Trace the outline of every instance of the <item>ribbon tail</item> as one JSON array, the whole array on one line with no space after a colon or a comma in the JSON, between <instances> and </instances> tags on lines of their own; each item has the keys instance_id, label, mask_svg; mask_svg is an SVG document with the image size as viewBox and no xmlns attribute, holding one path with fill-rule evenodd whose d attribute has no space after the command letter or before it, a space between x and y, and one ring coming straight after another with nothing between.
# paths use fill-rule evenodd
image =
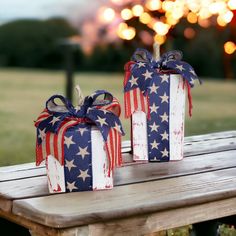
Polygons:
<instances>
[{"instance_id":1,"label":"ribbon tail","mask_svg":"<svg viewBox=\"0 0 236 236\"><path fill-rule=\"evenodd\" d=\"M121 137L120 133L116 130L112 128L111 128L109 132L107 141L106 142L106 147L108 159L108 175L110 178L112 171L113 171L115 167L117 167L121 166L122 162L121 147Z\"/></svg>"},{"instance_id":2,"label":"ribbon tail","mask_svg":"<svg viewBox=\"0 0 236 236\"><path fill-rule=\"evenodd\" d=\"M187 87L188 97L189 111L189 115L191 118L192 114L192 109L193 107L192 102L191 87L187 80L186 79L186 83L185 81Z\"/></svg>"},{"instance_id":3,"label":"ribbon tail","mask_svg":"<svg viewBox=\"0 0 236 236\"><path fill-rule=\"evenodd\" d=\"M40 146L37 141L36 144L36 166L38 166L42 163L44 159L41 147Z\"/></svg>"},{"instance_id":4,"label":"ribbon tail","mask_svg":"<svg viewBox=\"0 0 236 236\"><path fill-rule=\"evenodd\" d=\"M131 116L130 101L129 96L130 98L130 91L125 92L124 90L124 97L125 113L125 118L129 118ZM123 88L124 86L124 89L127 84L131 75L131 66L136 62L131 61L127 63L126 63L124 68L125 70L125 74L123 84Z\"/></svg>"}]
</instances>

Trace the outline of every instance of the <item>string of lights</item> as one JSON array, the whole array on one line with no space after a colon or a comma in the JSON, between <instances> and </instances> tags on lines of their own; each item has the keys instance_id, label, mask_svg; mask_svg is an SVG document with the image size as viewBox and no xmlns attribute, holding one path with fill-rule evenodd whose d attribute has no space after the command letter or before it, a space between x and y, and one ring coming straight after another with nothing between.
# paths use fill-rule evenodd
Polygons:
<instances>
[{"instance_id":1,"label":"string of lights","mask_svg":"<svg viewBox=\"0 0 236 236\"><path fill-rule=\"evenodd\" d=\"M98 20L104 24L110 24L115 28L118 37L124 40L132 40L137 34L137 30L134 26L130 26L129 23L132 19L136 19L149 29L153 31L154 41L161 45L166 42L168 32L179 23L181 18L185 18L191 24L197 24L202 27L206 28L214 24L220 27L224 27L231 23L234 19L236 25L236 0L161 0L141 0L137 1L125 0L110 0L109 4L100 8L98 11ZM236 50L236 42L229 41L224 43L224 49L227 54L233 54ZM195 31L190 27L184 31L184 35L188 38L194 37Z\"/></svg>"}]
</instances>

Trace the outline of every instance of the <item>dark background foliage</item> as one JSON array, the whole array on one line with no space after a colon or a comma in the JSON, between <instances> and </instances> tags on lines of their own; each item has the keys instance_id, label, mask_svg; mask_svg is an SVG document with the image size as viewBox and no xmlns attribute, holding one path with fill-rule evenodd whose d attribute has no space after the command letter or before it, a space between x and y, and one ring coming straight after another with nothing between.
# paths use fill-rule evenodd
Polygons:
<instances>
[{"instance_id":1,"label":"dark background foliage","mask_svg":"<svg viewBox=\"0 0 236 236\"><path fill-rule=\"evenodd\" d=\"M78 34L78 30L74 29L66 20L58 18L46 20L18 20L0 26L0 67L21 67L34 68L63 69L66 52L71 49L74 68L79 71L118 71L122 72L124 64L129 60L136 47L145 47L150 50L153 48L143 45L138 37L131 41L125 41L117 43L96 46L92 54L88 56L84 55L82 49L78 46L69 46L63 43L66 38ZM189 40L185 38L183 32L185 28L189 26L184 19L169 33L167 43L162 47L162 51L177 49L183 51L184 59L192 65L200 76L219 78L223 78L225 73L223 43L229 39L230 33L230 28L221 29L213 26L206 29L197 25L191 26L195 30L196 34L194 38ZM235 54L230 61L232 65L236 64ZM235 75L236 73L236 67L232 66Z\"/></svg>"}]
</instances>

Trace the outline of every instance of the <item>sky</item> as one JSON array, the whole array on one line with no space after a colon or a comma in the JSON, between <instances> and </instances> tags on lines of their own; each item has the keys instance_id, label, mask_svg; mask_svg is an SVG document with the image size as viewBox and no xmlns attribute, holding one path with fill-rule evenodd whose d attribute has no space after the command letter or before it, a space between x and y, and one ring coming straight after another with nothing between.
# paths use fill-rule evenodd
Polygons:
<instances>
[{"instance_id":1,"label":"sky","mask_svg":"<svg viewBox=\"0 0 236 236\"><path fill-rule=\"evenodd\" d=\"M44 19L54 16L62 16L67 18L71 18L75 17L79 18L89 17L100 4L109 1L101 0L0 0L0 24L17 19L33 18L37 18Z\"/></svg>"}]
</instances>

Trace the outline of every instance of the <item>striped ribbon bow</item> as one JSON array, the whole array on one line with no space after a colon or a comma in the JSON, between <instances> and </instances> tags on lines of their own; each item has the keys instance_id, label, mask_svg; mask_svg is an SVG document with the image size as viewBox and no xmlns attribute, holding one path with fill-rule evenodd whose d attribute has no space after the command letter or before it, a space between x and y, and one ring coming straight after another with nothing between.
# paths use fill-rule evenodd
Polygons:
<instances>
[{"instance_id":1,"label":"striped ribbon bow","mask_svg":"<svg viewBox=\"0 0 236 236\"><path fill-rule=\"evenodd\" d=\"M35 123L37 130L36 159L36 164L39 165L48 155L53 154L63 166L64 162L64 136L67 129L76 125L82 122L85 123L95 124L100 131L105 142L110 162L111 169L116 165L121 165L121 154L119 151L118 159L115 161L115 153L110 150L118 147L113 147L114 143L112 142L113 136L116 136L119 141L120 139L120 135L125 135L119 118L120 112L120 106L117 100L109 92L102 90L97 90L92 95L85 97L81 105L75 108L70 101L61 95L55 95L49 98L46 104L46 108L40 115ZM120 140L116 145L120 144ZM59 101L61 105L56 102Z\"/></svg>"},{"instance_id":2,"label":"striped ribbon bow","mask_svg":"<svg viewBox=\"0 0 236 236\"><path fill-rule=\"evenodd\" d=\"M184 79L188 89L189 111L190 117L192 106L191 93L190 88L194 86L195 79L201 83L194 70L191 65L183 61L181 61L182 57L182 52L178 51L171 51L164 54L161 57L158 61L154 60L150 52L145 49L137 49L132 57L131 61L126 64L125 67L124 91L125 93L125 111L126 117L130 117L131 114L137 109L143 110L149 117L148 100L148 94L151 89L151 85L156 79L161 81L164 74L180 74ZM135 100L138 102L132 106L129 92L135 91L136 96ZM138 95L139 98L137 98L137 93Z\"/></svg>"}]
</instances>

